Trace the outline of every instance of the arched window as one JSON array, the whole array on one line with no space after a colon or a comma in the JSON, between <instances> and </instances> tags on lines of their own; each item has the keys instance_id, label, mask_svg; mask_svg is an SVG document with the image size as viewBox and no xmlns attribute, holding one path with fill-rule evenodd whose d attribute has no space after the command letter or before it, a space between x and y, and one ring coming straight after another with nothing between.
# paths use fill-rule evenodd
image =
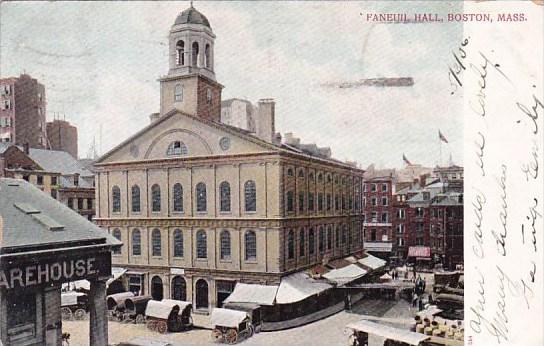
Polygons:
<instances>
[{"instance_id":1,"label":"arched window","mask_svg":"<svg viewBox=\"0 0 544 346\"><path fill-rule=\"evenodd\" d=\"M330 173L328 174L327 175L327 182L330 183L332 182L332 177Z\"/></svg>"},{"instance_id":2,"label":"arched window","mask_svg":"<svg viewBox=\"0 0 544 346\"><path fill-rule=\"evenodd\" d=\"M328 226L327 229L327 250L331 250L332 248L332 230L331 226Z\"/></svg>"},{"instance_id":3,"label":"arched window","mask_svg":"<svg viewBox=\"0 0 544 346\"><path fill-rule=\"evenodd\" d=\"M205 57L204 55L205 61L205 66L206 68L210 68L211 64L210 58L212 57L210 56L211 52L210 45L208 44L206 44L205 49Z\"/></svg>"},{"instance_id":4,"label":"arched window","mask_svg":"<svg viewBox=\"0 0 544 346\"><path fill-rule=\"evenodd\" d=\"M304 176L304 170L302 169L300 169L298 173L298 177L301 178L305 177Z\"/></svg>"},{"instance_id":5,"label":"arched window","mask_svg":"<svg viewBox=\"0 0 544 346\"><path fill-rule=\"evenodd\" d=\"M112 236L116 238L117 240L121 241L121 231L117 228L112 231ZM121 248L118 248L113 250L113 254L121 254Z\"/></svg>"},{"instance_id":6,"label":"arched window","mask_svg":"<svg viewBox=\"0 0 544 346\"><path fill-rule=\"evenodd\" d=\"M293 191L288 191L287 194L287 212L293 212L294 210L294 195Z\"/></svg>"},{"instance_id":7,"label":"arched window","mask_svg":"<svg viewBox=\"0 0 544 346\"><path fill-rule=\"evenodd\" d=\"M245 233L245 260L248 261L253 261L257 259L257 251L256 238L256 234L254 231L250 230Z\"/></svg>"},{"instance_id":8,"label":"arched window","mask_svg":"<svg viewBox=\"0 0 544 346\"><path fill-rule=\"evenodd\" d=\"M180 276L175 276L172 281L172 299L176 300L185 301L187 300L186 293L186 282L184 278Z\"/></svg>"},{"instance_id":9,"label":"arched window","mask_svg":"<svg viewBox=\"0 0 544 346\"><path fill-rule=\"evenodd\" d=\"M203 279L199 279L196 283L195 287L196 295L195 293L196 299L196 307L197 309L202 308L208 308L209 304L209 300L208 296L209 292L208 287L208 283Z\"/></svg>"},{"instance_id":10,"label":"arched window","mask_svg":"<svg viewBox=\"0 0 544 346\"><path fill-rule=\"evenodd\" d=\"M176 183L173 187L173 211L176 212L183 212L183 188L181 184L180 183Z\"/></svg>"},{"instance_id":11,"label":"arched window","mask_svg":"<svg viewBox=\"0 0 544 346\"><path fill-rule=\"evenodd\" d=\"M120 188L117 186L113 186L112 189L112 212L117 213L121 211L121 195Z\"/></svg>"},{"instance_id":12,"label":"arched window","mask_svg":"<svg viewBox=\"0 0 544 346\"><path fill-rule=\"evenodd\" d=\"M162 255L161 242L161 233L159 229L154 229L152 232L152 256L160 256Z\"/></svg>"},{"instance_id":13,"label":"arched window","mask_svg":"<svg viewBox=\"0 0 544 346\"><path fill-rule=\"evenodd\" d=\"M223 230L220 235L220 258L223 260L230 260L231 256L231 241L230 232L226 230Z\"/></svg>"},{"instance_id":14,"label":"arched window","mask_svg":"<svg viewBox=\"0 0 544 346\"><path fill-rule=\"evenodd\" d=\"M292 176L294 175L293 170L292 168L288 168L287 170L287 174L288 176Z\"/></svg>"},{"instance_id":15,"label":"arched window","mask_svg":"<svg viewBox=\"0 0 544 346\"><path fill-rule=\"evenodd\" d=\"M140 191L140 189L138 185L134 185L131 189L131 206L132 212L136 213L141 211Z\"/></svg>"},{"instance_id":16,"label":"arched window","mask_svg":"<svg viewBox=\"0 0 544 346\"><path fill-rule=\"evenodd\" d=\"M186 146L183 142L179 141L172 141L168 147L167 152L167 156L175 156L186 155L188 154L188 150Z\"/></svg>"},{"instance_id":17,"label":"arched window","mask_svg":"<svg viewBox=\"0 0 544 346\"><path fill-rule=\"evenodd\" d=\"M154 276L151 281L151 291L152 299L155 300L159 301L163 299L163 284L162 279L158 276Z\"/></svg>"},{"instance_id":18,"label":"arched window","mask_svg":"<svg viewBox=\"0 0 544 346\"><path fill-rule=\"evenodd\" d=\"M303 212L304 210L304 192L299 192L299 196L298 207L299 212Z\"/></svg>"},{"instance_id":19,"label":"arched window","mask_svg":"<svg viewBox=\"0 0 544 346\"><path fill-rule=\"evenodd\" d=\"M183 100L183 87L181 84L177 84L174 89L174 101L177 102L182 102Z\"/></svg>"},{"instance_id":20,"label":"arched window","mask_svg":"<svg viewBox=\"0 0 544 346\"><path fill-rule=\"evenodd\" d=\"M203 230L199 230L196 235L197 241L197 258L203 259L207 258L207 236L205 231Z\"/></svg>"},{"instance_id":21,"label":"arched window","mask_svg":"<svg viewBox=\"0 0 544 346\"><path fill-rule=\"evenodd\" d=\"M137 256L141 255L141 234L139 229L134 229L132 232L132 254L133 256Z\"/></svg>"},{"instance_id":22,"label":"arched window","mask_svg":"<svg viewBox=\"0 0 544 346\"><path fill-rule=\"evenodd\" d=\"M185 42L182 40L181 40L177 42L176 47L176 51L177 55L176 57L176 61L178 65L185 65Z\"/></svg>"},{"instance_id":23,"label":"arched window","mask_svg":"<svg viewBox=\"0 0 544 346\"><path fill-rule=\"evenodd\" d=\"M305 255L305 236L304 229L301 229L299 232L299 256L302 257Z\"/></svg>"},{"instance_id":24,"label":"arched window","mask_svg":"<svg viewBox=\"0 0 544 346\"><path fill-rule=\"evenodd\" d=\"M319 183L323 182L323 177L322 173L319 173L318 175L318 179L317 177Z\"/></svg>"},{"instance_id":25,"label":"arched window","mask_svg":"<svg viewBox=\"0 0 544 346\"><path fill-rule=\"evenodd\" d=\"M293 259L294 257L294 234L293 230L290 230L288 233L287 241L288 251L288 259Z\"/></svg>"},{"instance_id":26,"label":"arched window","mask_svg":"<svg viewBox=\"0 0 544 346\"><path fill-rule=\"evenodd\" d=\"M225 181L220 184L220 211L223 212L230 212L231 210L231 197L230 184Z\"/></svg>"},{"instance_id":27,"label":"arched window","mask_svg":"<svg viewBox=\"0 0 544 346\"><path fill-rule=\"evenodd\" d=\"M340 228L338 225L335 231L335 246L337 249L340 245Z\"/></svg>"},{"instance_id":28,"label":"arched window","mask_svg":"<svg viewBox=\"0 0 544 346\"><path fill-rule=\"evenodd\" d=\"M152 212L160 212L161 208L161 196L160 187L158 184L154 184L151 189L152 199Z\"/></svg>"},{"instance_id":29,"label":"arched window","mask_svg":"<svg viewBox=\"0 0 544 346\"><path fill-rule=\"evenodd\" d=\"M183 234L181 230L177 228L174 232L173 251L173 256L176 257L183 257L184 255L184 251Z\"/></svg>"},{"instance_id":30,"label":"arched window","mask_svg":"<svg viewBox=\"0 0 544 346\"><path fill-rule=\"evenodd\" d=\"M196 190L197 208L197 212L205 212L207 209L207 202L206 185L201 182L196 185Z\"/></svg>"},{"instance_id":31,"label":"arched window","mask_svg":"<svg viewBox=\"0 0 544 346\"><path fill-rule=\"evenodd\" d=\"M192 66L196 66L195 67L199 66L199 61L198 63L199 55L199 46L198 42L193 42L192 47Z\"/></svg>"},{"instance_id":32,"label":"arched window","mask_svg":"<svg viewBox=\"0 0 544 346\"><path fill-rule=\"evenodd\" d=\"M254 181L250 180L245 182L244 186L245 202L245 208L246 212L255 212L256 210L256 186Z\"/></svg>"},{"instance_id":33,"label":"arched window","mask_svg":"<svg viewBox=\"0 0 544 346\"><path fill-rule=\"evenodd\" d=\"M321 253L323 253L325 248L325 231L322 226L321 228L320 226L319 231L319 238L318 245L320 254Z\"/></svg>"},{"instance_id":34,"label":"arched window","mask_svg":"<svg viewBox=\"0 0 544 346\"><path fill-rule=\"evenodd\" d=\"M308 179L310 182L314 182L314 175L313 173L309 173L308 178Z\"/></svg>"},{"instance_id":35,"label":"arched window","mask_svg":"<svg viewBox=\"0 0 544 346\"><path fill-rule=\"evenodd\" d=\"M348 233L347 226L344 226L342 233L342 244L345 245L347 244L347 237Z\"/></svg>"},{"instance_id":36,"label":"arched window","mask_svg":"<svg viewBox=\"0 0 544 346\"><path fill-rule=\"evenodd\" d=\"M315 253L315 236L314 231L315 230L311 229L309 231L309 254L312 255Z\"/></svg>"}]
</instances>

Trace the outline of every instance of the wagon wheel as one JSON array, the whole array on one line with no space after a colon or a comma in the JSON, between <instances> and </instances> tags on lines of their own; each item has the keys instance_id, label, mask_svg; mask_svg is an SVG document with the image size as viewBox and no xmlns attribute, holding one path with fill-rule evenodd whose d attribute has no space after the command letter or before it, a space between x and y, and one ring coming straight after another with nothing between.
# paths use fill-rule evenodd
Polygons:
<instances>
[{"instance_id":1,"label":"wagon wheel","mask_svg":"<svg viewBox=\"0 0 544 346\"><path fill-rule=\"evenodd\" d=\"M226 332L225 339L228 344L234 344L237 342L238 338L238 334L236 330L234 329L230 329Z\"/></svg>"},{"instance_id":2,"label":"wagon wheel","mask_svg":"<svg viewBox=\"0 0 544 346\"><path fill-rule=\"evenodd\" d=\"M167 325L166 321L158 321L157 324L157 331L162 334L165 334L167 331Z\"/></svg>"},{"instance_id":3,"label":"wagon wheel","mask_svg":"<svg viewBox=\"0 0 544 346\"><path fill-rule=\"evenodd\" d=\"M62 320L71 320L73 319L73 315L71 309L67 307L63 307L61 310L61 314Z\"/></svg>"},{"instance_id":4,"label":"wagon wheel","mask_svg":"<svg viewBox=\"0 0 544 346\"><path fill-rule=\"evenodd\" d=\"M74 312L74 316L75 320L82 320L86 318L86 311L83 309L78 309Z\"/></svg>"},{"instance_id":5,"label":"wagon wheel","mask_svg":"<svg viewBox=\"0 0 544 346\"><path fill-rule=\"evenodd\" d=\"M145 323L145 316L141 314L139 314L136 316L135 323L137 324L141 324Z\"/></svg>"},{"instance_id":6,"label":"wagon wheel","mask_svg":"<svg viewBox=\"0 0 544 346\"><path fill-rule=\"evenodd\" d=\"M188 321L188 326L193 326L193 320L192 316L189 316Z\"/></svg>"},{"instance_id":7,"label":"wagon wheel","mask_svg":"<svg viewBox=\"0 0 544 346\"><path fill-rule=\"evenodd\" d=\"M116 320L116 317L113 310L108 310L107 314L108 318L109 321L113 321Z\"/></svg>"},{"instance_id":8,"label":"wagon wheel","mask_svg":"<svg viewBox=\"0 0 544 346\"><path fill-rule=\"evenodd\" d=\"M223 333L218 329L216 328L212 330L212 338L214 341L218 341L223 339Z\"/></svg>"},{"instance_id":9,"label":"wagon wheel","mask_svg":"<svg viewBox=\"0 0 544 346\"><path fill-rule=\"evenodd\" d=\"M253 335L255 331L255 327L250 323L248 325L248 338L252 336L253 336Z\"/></svg>"},{"instance_id":10,"label":"wagon wheel","mask_svg":"<svg viewBox=\"0 0 544 346\"><path fill-rule=\"evenodd\" d=\"M150 321L147 321L146 325L149 330L154 331L156 330L157 325L156 321L152 320L148 320Z\"/></svg>"}]
</instances>

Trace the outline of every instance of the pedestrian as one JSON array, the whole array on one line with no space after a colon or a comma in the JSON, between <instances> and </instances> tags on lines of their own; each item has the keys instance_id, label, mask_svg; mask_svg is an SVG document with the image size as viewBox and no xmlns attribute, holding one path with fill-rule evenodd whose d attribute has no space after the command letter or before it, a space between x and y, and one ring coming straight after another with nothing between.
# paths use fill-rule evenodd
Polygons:
<instances>
[{"instance_id":1,"label":"pedestrian","mask_svg":"<svg viewBox=\"0 0 544 346\"><path fill-rule=\"evenodd\" d=\"M422 284L422 288L423 292L425 292L426 286L426 279L424 276Z\"/></svg>"},{"instance_id":2,"label":"pedestrian","mask_svg":"<svg viewBox=\"0 0 544 346\"><path fill-rule=\"evenodd\" d=\"M419 298L418 307L419 311L422 311L423 309L423 302L422 297Z\"/></svg>"},{"instance_id":3,"label":"pedestrian","mask_svg":"<svg viewBox=\"0 0 544 346\"><path fill-rule=\"evenodd\" d=\"M416 308L415 307L417 306L417 301L418 297L416 293L414 291L412 299L412 307Z\"/></svg>"}]
</instances>

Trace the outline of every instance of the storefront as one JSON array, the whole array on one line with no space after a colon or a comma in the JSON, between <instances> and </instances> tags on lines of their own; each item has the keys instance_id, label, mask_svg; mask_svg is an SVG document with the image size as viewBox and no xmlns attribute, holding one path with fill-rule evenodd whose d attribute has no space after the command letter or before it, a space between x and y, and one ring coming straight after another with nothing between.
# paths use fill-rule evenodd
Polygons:
<instances>
[{"instance_id":1,"label":"storefront","mask_svg":"<svg viewBox=\"0 0 544 346\"><path fill-rule=\"evenodd\" d=\"M91 345L107 345L108 338L106 308L105 302L107 281L111 276L111 251L120 247L121 243L102 230L59 202L54 200L27 182L13 179L0 179L0 339L3 345L61 345L62 339L61 304L61 288L63 283L87 279L90 284L88 298L89 305L88 309L90 325L89 341Z\"/></svg>"}]
</instances>

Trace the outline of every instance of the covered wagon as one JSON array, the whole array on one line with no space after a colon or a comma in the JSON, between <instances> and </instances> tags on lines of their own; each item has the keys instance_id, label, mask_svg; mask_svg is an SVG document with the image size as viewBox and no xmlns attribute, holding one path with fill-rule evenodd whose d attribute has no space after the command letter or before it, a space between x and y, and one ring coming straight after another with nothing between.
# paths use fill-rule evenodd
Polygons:
<instances>
[{"instance_id":1,"label":"covered wagon","mask_svg":"<svg viewBox=\"0 0 544 346\"><path fill-rule=\"evenodd\" d=\"M70 291L61 294L61 315L63 320L73 320L71 319L81 320L85 318L89 307L88 302L88 298L86 294L81 292Z\"/></svg>"},{"instance_id":2,"label":"covered wagon","mask_svg":"<svg viewBox=\"0 0 544 346\"><path fill-rule=\"evenodd\" d=\"M125 310L125 301L127 298L134 297L134 293L130 292L122 292L107 296L107 300L106 300L108 312L108 316L109 320L114 320L121 321Z\"/></svg>"},{"instance_id":3,"label":"covered wagon","mask_svg":"<svg viewBox=\"0 0 544 346\"><path fill-rule=\"evenodd\" d=\"M177 332L188 329L192 326L192 316L191 318L192 304L189 302L176 300L164 299L161 301L152 300L148 302L145 312L148 329L162 333L171 332Z\"/></svg>"},{"instance_id":4,"label":"covered wagon","mask_svg":"<svg viewBox=\"0 0 544 346\"><path fill-rule=\"evenodd\" d=\"M130 322L139 323L145 323L145 313L148 302L153 298L150 296L133 296L135 297L130 297L126 299L124 305L125 309L123 313L122 321L126 323L132 323Z\"/></svg>"},{"instance_id":5,"label":"covered wagon","mask_svg":"<svg viewBox=\"0 0 544 346\"><path fill-rule=\"evenodd\" d=\"M216 341L225 342L229 344L235 344L239 340L243 338L247 338L252 336L254 332L254 328L251 322L250 317L247 312L221 308L213 308L211 316L211 323L213 327L212 334L212 339Z\"/></svg>"}]
</instances>

